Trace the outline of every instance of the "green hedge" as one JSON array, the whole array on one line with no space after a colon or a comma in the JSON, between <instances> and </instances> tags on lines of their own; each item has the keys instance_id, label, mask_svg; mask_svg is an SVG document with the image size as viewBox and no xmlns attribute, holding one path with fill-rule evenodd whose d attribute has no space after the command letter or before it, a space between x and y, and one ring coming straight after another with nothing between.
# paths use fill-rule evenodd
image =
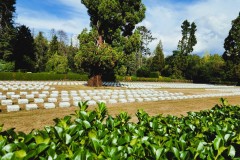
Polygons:
<instances>
[{"instance_id":1,"label":"green hedge","mask_svg":"<svg viewBox=\"0 0 240 160\"><path fill-rule=\"evenodd\" d=\"M83 75L74 73L63 74L47 73L31 73L13 72L0 72L0 80L23 80L27 81L38 80L71 80L86 81L88 80L88 76L87 75Z\"/></svg>"},{"instance_id":2,"label":"green hedge","mask_svg":"<svg viewBox=\"0 0 240 160\"><path fill-rule=\"evenodd\" d=\"M74 116L66 116L61 119L55 119L55 125L47 127L43 130L33 131L27 134L21 132L17 134L13 128L2 132L2 126L0 126L0 159L17 159L21 160L36 159L42 160L49 159L56 159L60 160L64 159L83 160L81 159L97 160L114 159L139 160L143 159L150 160L165 160L169 159L174 160L187 160L192 159L201 160L199 159L208 160L240 159L240 154L239 150L240 146L240 108L236 106L227 105L225 100L222 105L217 105L210 110L195 112L188 112L188 115L179 117L169 115L165 116L161 115L151 116L142 110L138 110L136 114L138 121L137 123L130 122L131 118L125 111L114 117L108 114L105 104L101 103L92 111L87 110L86 102L79 104L80 110L76 111Z\"/></svg>"},{"instance_id":3,"label":"green hedge","mask_svg":"<svg viewBox=\"0 0 240 160\"><path fill-rule=\"evenodd\" d=\"M177 79L172 79L168 77L161 77L161 76L158 78L148 78L142 77L130 76L132 77L128 76L125 77L121 76L117 76L117 81L123 81L128 82L126 81L137 82L172 82L187 83L192 83L192 81L191 80Z\"/></svg>"}]
</instances>

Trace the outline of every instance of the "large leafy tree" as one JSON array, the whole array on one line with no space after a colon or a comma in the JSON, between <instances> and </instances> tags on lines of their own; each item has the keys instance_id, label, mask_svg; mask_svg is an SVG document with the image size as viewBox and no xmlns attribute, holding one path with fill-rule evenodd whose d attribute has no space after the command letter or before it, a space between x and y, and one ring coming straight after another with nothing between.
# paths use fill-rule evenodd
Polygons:
<instances>
[{"instance_id":1,"label":"large leafy tree","mask_svg":"<svg viewBox=\"0 0 240 160\"><path fill-rule=\"evenodd\" d=\"M98 47L96 47L96 39L98 36L97 30L93 30L89 31L85 28L79 36L80 48L78 53L75 57L75 64L76 66L84 68L85 71L89 73L90 78L94 78L94 76L98 77L98 81L101 82L101 78L100 80L98 76L104 73L109 73L114 67L116 62L122 57L121 53L123 53L118 49L120 48L114 48L109 45L110 44L104 43ZM102 83L98 83L92 82L93 87L94 86L100 86L101 84Z\"/></svg>"},{"instance_id":2,"label":"large leafy tree","mask_svg":"<svg viewBox=\"0 0 240 160\"><path fill-rule=\"evenodd\" d=\"M194 22L190 24L191 23L186 20L182 23L181 29L182 27L182 39L179 41L178 46L178 50L180 54L185 56L190 54L193 50L193 47L197 44L197 40L195 34L195 33L197 30L196 24Z\"/></svg>"},{"instance_id":3,"label":"large leafy tree","mask_svg":"<svg viewBox=\"0 0 240 160\"><path fill-rule=\"evenodd\" d=\"M80 39L80 50L79 54L76 59L81 59L81 63L84 67L87 62L91 61L91 67L89 69L90 77L99 76L103 75L103 77L110 77L109 73L111 73L111 76L114 75L114 67L117 66L118 61L120 56L124 54L130 54L136 51L139 46L140 40L138 35L133 33L133 29L134 31L136 25L144 19L145 15L145 7L140 0L124 0L126 1L118 0L80 0L86 7L88 11L90 18L92 28L89 32L85 31L81 34ZM85 41L84 39L89 37L92 41ZM91 49L85 49L87 45ZM108 67L110 63L112 67ZM86 58L80 58L81 56ZM102 84L96 84L98 86ZM110 70L106 71L109 68Z\"/></svg>"},{"instance_id":4,"label":"large leafy tree","mask_svg":"<svg viewBox=\"0 0 240 160\"><path fill-rule=\"evenodd\" d=\"M12 60L13 46L15 35L14 20L14 16L16 0L0 0L0 59L8 60Z\"/></svg>"},{"instance_id":5,"label":"large leafy tree","mask_svg":"<svg viewBox=\"0 0 240 160\"><path fill-rule=\"evenodd\" d=\"M13 55L15 63L15 70L21 69L22 70L30 71L34 71L35 62L36 58L35 53L35 48L33 36L32 37L31 32L29 28L24 25L17 27L17 33L15 42L14 47L14 55Z\"/></svg>"},{"instance_id":6,"label":"large leafy tree","mask_svg":"<svg viewBox=\"0 0 240 160\"><path fill-rule=\"evenodd\" d=\"M163 70L165 63L163 49L162 43L160 40L154 52L155 55L154 56L152 60L151 66L151 70L153 71L157 71L161 73L162 69Z\"/></svg>"},{"instance_id":7,"label":"large leafy tree","mask_svg":"<svg viewBox=\"0 0 240 160\"><path fill-rule=\"evenodd\" d=\"M34 41L36 49L35 51L36 59L36 70L40 72L45 71L45 67L47 60L48 44L48 40L43 36L43 32L39 32L37 36L35 37Z\"/></svg>"},{"instance_id":8,"label":"large leafy tree","mask_svg":"<svg viewBox=\"0 0 240 160\"><path fill-rule=\"evenodd\" d=\"M46 71L50 72L59 73L67 73L69 71L68 64L68 60L65 56L61 55L58 55L56 52L55 54L51 56L46 64Z\"/></svg>"},{"instance_id":9,"label":"large leafy tree","mask_svg":"<svg viewBox=\"0 0 240 160\"><path fill-rule=\"evenodd\" d=\"M240 12L238 16L238 17L232 21L232 28L230 29L229 34L225 40L224 45L225 51L223 55L224 60L229 60L233 62L235 64L239 64L240 60Z\"/></svg>"},{"instance_id":10,"label":"large leafy tree","mask_svg":"<svg viewBox=\"0 0 240 160\"><path fill-rule=\"evenodd\" d=\"M96 29L98 32L99 39L98 40L98 44L100 44L104 41L109 44L110 44L114 43L114 39L117 32L121 31L121 35L126 36L128 36L132 34L133 29L134 29L136 24L137 24L143 20L145 16L145 7L140 0L86 0L81 0L81 2L85 5L88 10L88 13L90 17L91 23L91 27Z\"/></svg>"}]
</instances>

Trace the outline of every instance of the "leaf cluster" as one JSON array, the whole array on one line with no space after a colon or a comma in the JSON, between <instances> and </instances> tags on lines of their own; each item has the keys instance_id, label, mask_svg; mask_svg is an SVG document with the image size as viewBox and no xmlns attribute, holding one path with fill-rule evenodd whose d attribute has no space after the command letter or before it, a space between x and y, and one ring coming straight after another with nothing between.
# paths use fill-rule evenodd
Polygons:
<instances>
[{"instance_id":1,"label":"leaf cluster","mask_svg":"<svg viewBox=\"0 0 240 160\"><path fill-rule=\"evenodd\" d=\"M161 115L155 116L150 116L141 109L136 114L139 123L128 122L131 118L127 113L123 112L116 116L115 118L107 114L107 109L104 103L99 103L96 110L88 111L87 102L79 102L79 108L74 115L74 120L71 116L67 116L61 119L55 119L55 126L45 127L45 130L33 131L28 134L22 133L16 133L13 129L2 131L2 125L0 128L0 158L3 159L130 159L128 160L137 159L236 159L240 158L238 150L240 147L240 117L239 115L240 107L228 105L226 101L222 100L222 105L217 105L210 110L198 112L189 112L186 117L181 117L169 116L165 117Z\"/></svg>"}]
</instances>

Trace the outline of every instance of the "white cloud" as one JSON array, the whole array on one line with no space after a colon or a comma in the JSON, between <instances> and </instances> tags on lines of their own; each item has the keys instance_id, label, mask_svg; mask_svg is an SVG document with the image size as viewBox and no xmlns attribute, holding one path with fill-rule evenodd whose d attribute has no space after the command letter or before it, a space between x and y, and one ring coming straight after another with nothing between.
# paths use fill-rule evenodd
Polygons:
<instances>
[{"instance_id":1,"label":"white cloud","mask_svg":"<svg viewBox=\"0 0 240 160\"><path fill-rule=\"evenodd\" d=\"M208 51L212 53L216 53L223 54L223 47L224 39L226 38L231 27L231 21L237 17L239 12L240 0L201 0L194 3L188 4L173 4L171 5L168 3L157 2L157 0L151 0L154 1L154 5L147 7L147 12L146 19L142 23L143 25L147 24L148 29L150 29L155 37L159 38L152 43L156 45L156 41L162 40L164 49L165 55L171 54L171 51L175 50L179 41L181 37L181 26L182 22L186 19L191 22L195 22L197 26L197 30L196 34L198 43L194 48L194 53L202 54L203 52ZM152 44L151 47L155 47Z\"/></svg>"},{"instance_id":2,"label":"white cloud","mask_svg":"<svg viewBox=\"0 0 240 160\"><path fill-rule=\"evenodd\" d=\"M56 14L51 13L46 10L40 10L42 11L37 10L33 10L28 8L24 8L20 6L18 7L17 8L17 13L18 13L16 21L17 23L22 24L39 31L49 31L52 29L58 30L62 30L66 32L70 35L76 35L80 33L83 29L84 28L88 28L89 26L90 20L89 22L89 17L86 13L86 11L85 10L83 15L83 13L81 13L84 9L86 10L79 1L78 5L77 6L77 1L73 0L69 1L69 3L67 3L67 1L62 0L58 0L61 2L70 7L69 9L64 11L70 18L61 17ZM58 2L53 2L56 3Z\"/></svg>"},{"instance_id":3,"label":"white cloud","mask_svg":"<svg viewBox=\"0 0 240 160\"><path fill-rule=\"evenodd\" d=\"M224 39L226 38L231 27L231 21L237 17L239 13L240 0L198 0L188 4L180 3L170 3L170 1L148 0L143 0L147 8L146 17L144 21L140 25L144 25L152 31L153 36L158 38L149 45L152 51L154 50L160 39L162 41L165 55L171 54L173 50L177 49L178 42L181 38L181 24L186 19L191 22L195 22L197 26L197 30L196 34L198 43L194 48L194 53L202 54L203 52L208 51L212 53L218 53L222 55ZM18 15L17 22L28 26L37 30L49 30L53 28L57 30L61 29L71 34L79 34L84 27L89 27L89 17L87 14L87 10L84 5L82 5L80 0L57 0L50 3L65 5L68 9L62 12L68 14L68 18L61 17L47 11L36 11L24 8L17 8Z\"/></svg>"}]
</instances>

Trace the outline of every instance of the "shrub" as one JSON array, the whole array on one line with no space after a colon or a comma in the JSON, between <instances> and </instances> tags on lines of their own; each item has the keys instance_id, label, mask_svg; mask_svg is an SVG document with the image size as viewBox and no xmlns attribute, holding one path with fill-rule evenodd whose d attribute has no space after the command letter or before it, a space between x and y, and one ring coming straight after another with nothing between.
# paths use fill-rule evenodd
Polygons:
<instances>
[{"instance_id":1,"label":"shrub","mask_svg":"<svg viewBox=\"0 0 240 160\"><path fill-rule=\"evenodd\" d=\"M240 107L228 105L224 99L222 105L217 105L210 110L197 112L189 112L186 117L164 116L160 115L154 116L150 116L142 110L138 110L136 114L138 119L138 123L129 122L131 118L125 111L114 117L108 115L106 107L104 103L99 103L95 110L88 111L87 102L79 102L79 110L75 111L74 119L70 116L66 116L61 119L55 119L55 125L47 127L43 130L33 131L27 134L21 132L17 134L13 128L2 132L2 126L0 126L0 159L127 159L131 160L136 159L154 159L158 160L163 159L240 159L240 154L237 148L240 148L240 133L239 128L240 120Z\"/></svg>"},{"instance_id":2,"label":"shrub","mask_svg":"<svg viewBox=\"0 0 240 160\"><path fill-rule=\"evenodd\" d=\"M46 65L46 71L50 72L51 71L57 73L67 73L69 71L68 64L68 59L66 57L59 55L57 53L53 55L48 61Z\"/></svg>"},{"instance_id":3,"label":"shrub","mask_svg":"<svg viewBox=\"0 0 240 160\"><path fill-rule=\"evenodd\" d=\"M84 75L73 73L64 74L48 73L30 73L12 72L0 72L0 80L23 80L27 81L40 80L70 80L87 81L88 79L88 77L85 73Z\"/></svg>"},{"instance_id":4,"label":"shrub","mask_svg":"<svg viewBox=\"0 0 240 160\"><path fill-rule=\"evenodd\" d=\"M160 74L159 72L150 72L150 76L148 77L153 78L159 78Z\"/></svg>"},{"instance_id":5,"label":"shrub","mask_svg":"<svg viewBox=\"0 0 240 160\"><path fill-rule=\"evenodd\" d=\"M149 77L150 73L149 69L146 67L142 67L138 69L137 72L137 77Z\"/></svg>"},{"instance_id":6,"label":"shrub","mask_svg":"<svg viewBox=\"0 0 240 160\"><path fill-rule=\"evenodd\" d=\"M2 60L0 60L0 72L9 72L13 71L15 67L14 62L6 62Z\"/></svg>"}]
</instances>

